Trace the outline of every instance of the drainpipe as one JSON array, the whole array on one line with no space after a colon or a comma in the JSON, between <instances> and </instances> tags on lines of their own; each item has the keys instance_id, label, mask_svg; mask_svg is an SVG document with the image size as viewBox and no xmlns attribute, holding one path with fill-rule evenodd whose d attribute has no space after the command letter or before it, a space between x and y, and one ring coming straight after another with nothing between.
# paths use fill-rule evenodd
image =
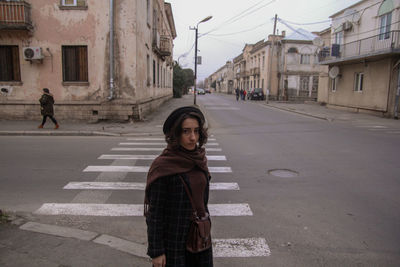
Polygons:
<instances>
[{"instance_id":1,"label":"drainpipe","mask_svg":"<svg viewBox=\"0 0 400 267\"><path fill-rule=\"evenodd\" d=\"M109 91L109 95L108 100L112 100L114 97L114 0L110 0L110 26L109 55L109 59L110 67L109 65L110 70Z\"/></svg>"}]
</instances>

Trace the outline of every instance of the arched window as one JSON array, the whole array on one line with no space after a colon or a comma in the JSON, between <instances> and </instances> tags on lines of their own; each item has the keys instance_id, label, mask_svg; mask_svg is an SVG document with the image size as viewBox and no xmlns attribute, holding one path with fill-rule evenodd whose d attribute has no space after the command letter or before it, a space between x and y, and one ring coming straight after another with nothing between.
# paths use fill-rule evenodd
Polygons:
<instances>
[{"instance_id":1,"label":"arched window","mask_svg":"<svg viewBox=\"0 0 400 267\"><path fill-rule=\"evenodd\" d=\"M390 34L392 21L392 12L394 8L394 5L392 0L384 0L379 9L378 14L380 22L379 35L379 40L382 40L390 38Z\"/></svg>"},{"instance_id":2,"label":"arched window","mask_svg":"<svg viewBox=\"0 0 400 267\"><path fill-rule=\"evenodd\" d=\"M296 47L291 47L288 49L288 53L298 53L298 51Z\"/></svg>"}]
</instances>

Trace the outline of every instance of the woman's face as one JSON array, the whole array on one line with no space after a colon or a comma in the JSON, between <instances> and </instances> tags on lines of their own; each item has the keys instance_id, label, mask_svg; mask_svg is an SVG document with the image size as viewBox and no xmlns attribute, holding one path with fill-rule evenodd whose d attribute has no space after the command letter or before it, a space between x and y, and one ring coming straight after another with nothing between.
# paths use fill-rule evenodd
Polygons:
<instances>
[{"instance_id":1,"label":"woman's face","mask_svg":"<svg viewBox=\"0 0 400 267\"><path fill-rule=\"evenodd\" d=\"M186 149L189 150L194 150L199 139L199 124L197 120L193 118L188 118L183 121L182 126L182 133L180 137L180 145Z\"/></svg>"}]
</instances>

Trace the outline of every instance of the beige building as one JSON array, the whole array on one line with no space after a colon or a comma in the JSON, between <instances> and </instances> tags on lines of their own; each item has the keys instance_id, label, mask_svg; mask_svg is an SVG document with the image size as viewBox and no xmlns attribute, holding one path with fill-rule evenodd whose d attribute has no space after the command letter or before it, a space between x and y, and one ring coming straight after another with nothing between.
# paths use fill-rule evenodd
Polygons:
<instances>
[{"instance_id":1,"label":"beige building","mask_svg":"<svg viewBox=\"0 0 400 267\"><path fill-rule=\"evenodd\" d=\"M300 100L301 101L307 100L316 101L318 93L319 79L320 75L327 74L326 68L318 64L318 54L320 47L314 44L313 41L318 36L303 29L298 29L290 35L284 38L280 41L279 54L279 71L278 75L279 79L279 94L281 99L292 101Z\"/></svg>"},{"instance_id":2,"label":"beige building","mask_svg":"<svg viewBox=\"0 0 400 267\"><path fill-rule=\"evenodd\" d=\"M211 78L212 79L208 78L205 80L209 81L207 80L215 81L216 83L216 89L215 87L216 92L223 93L232 94L233 92L233 65L231 61L227 61L226 64L219 69L210 76Z\"/></svg>"},{"instance_id":3,"label":"beige building","mask_svg":"<svg viewBox=\"0 0 400 267\"><path fill-rule=\"evenodd\" d=\"M0 1L0 119L37 119L40 115L38 101L44 87L49 88L55 99L56 104L55 109L57 119L91 120L114 119L122 120L139 119L168 99L172 97L172 86L173 64L172 55L173 43L176 33L171 5L161 0L64 0L20 1Z\"/></svg>"},{"instance_id":4,"label":"beige building","mask_svg":"<svg viewBox=\"0 0 400 267\"><path fill-rule=\"evenodd\" d=\"M351 6L332 15L331 46L330 53L321 54L321 63L329 66L330 85L327 100L329 106L349 109L357 111L367 111L397 117L400 89L400 41L399 34L400 0L362 0Z\"/></svg>"}]
</instances>

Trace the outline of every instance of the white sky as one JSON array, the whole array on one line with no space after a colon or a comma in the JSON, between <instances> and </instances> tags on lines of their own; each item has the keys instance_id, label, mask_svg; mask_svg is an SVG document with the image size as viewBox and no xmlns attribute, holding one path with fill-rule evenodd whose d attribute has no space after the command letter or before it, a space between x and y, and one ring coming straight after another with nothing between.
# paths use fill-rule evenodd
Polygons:
<instances>
[{"instance_id":1,"label":"white sky","mask_svg":"<svg viewBox=\"0 0 400 267\"><path fill-rule=\"evenodd\" d=\"M206 17L212 15L212 19L199 25L199 36L218 27L215 31L198 38L198 56L202 56L202 65L198 65L198 81L202 80L220 68L228 61L239 55L246 43L255 43L265 38L273 32L273 17L277 14L280 19L296 23L311 23L329 20L329 16L361 0L200 0L165 0L171 3L178 37L174 41L174 59L178 61L183 68L194 68L194 50L195 30L188 30ZM289 25L295 29L301 28L311 31L320 31L329 27L331 22L327 22L309 25ZM278 31L286 30L286 36L294 31L278 21L277 26ZM237 33L232 35L225 34Z\"/></svg>"}]
</instances>

